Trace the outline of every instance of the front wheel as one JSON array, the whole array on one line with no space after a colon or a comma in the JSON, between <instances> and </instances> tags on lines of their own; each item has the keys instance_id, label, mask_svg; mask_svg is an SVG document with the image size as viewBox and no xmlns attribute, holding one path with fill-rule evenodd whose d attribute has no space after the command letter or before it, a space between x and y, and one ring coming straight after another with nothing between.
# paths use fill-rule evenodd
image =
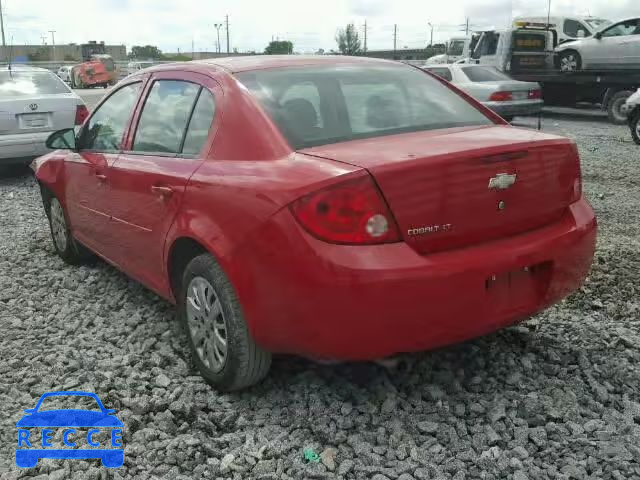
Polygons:
<instances>
[{"instance_id":1,"label":"front wheel","mask_svg":"<svg viewBox=\"0 0 640 480\"><path fill-rule=\"evenodd\" d=\"M630 125L631 133L633 139L636 144L640 145L640 108L636 108L636 111L632 115L629 125Z\"/></svg>"},{"instance_id":2,"label":"front wheel","mask_svg":"<svg viewBox=\"0 0 640 480\"><path fill-rule=\"evenodd\" d=\"M59 200L54 196L47 192L43 192L43 199L50 227L51 235L56 253L68 264L76 265L84 262L93 256L91 253L74 239L69 229L66 214Z\"/></svg>"},{"instance_id":3,"label":"front wheel","mask_svg":"<svg viewBox=\"0 0 640 480\"><path fill-rule=\"evenodd\" d=\"M179 296L179 317L187 334L190 348L195 363L204 379L213 386L222 391L237 390L255 384L267 374L271 364L271 355L256 344L251 335L243 315L241 306L232 285L214 258L208 254L202 254L190 261L183 274Z\"/></svg>"},{"instance_id":4,"label":"front wheel","mask_svg":"<svg viewBox=\"0 0 640 480\"><path fill-rule=\"evenodd\" d=\"M582 67L580 54L577 52L572 50L568 50L562 52L559 57L559 67L561 72L566 73L570 73L580 71Z\"/></svg>"}]
</instances>

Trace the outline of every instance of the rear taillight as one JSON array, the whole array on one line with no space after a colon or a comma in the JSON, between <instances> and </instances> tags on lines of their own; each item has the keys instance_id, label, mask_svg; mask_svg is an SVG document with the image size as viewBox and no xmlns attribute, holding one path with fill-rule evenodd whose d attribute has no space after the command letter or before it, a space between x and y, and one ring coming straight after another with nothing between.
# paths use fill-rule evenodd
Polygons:
<instances>
[{"instance_id":1,"label":"rear taillight","mask_svg":"<svg viewBox=\"0 0 640 480\"><path fill-rule=\"evenodd\" d=\"M82 125L86 119L89 115L89 111L85 105L77 105L75 119L75 125Z\"/></svg>"},{"instance_id":2,"label":"rear taillight","mask_svg":"<svg viewBox=\"0 0 640 480\"><path fill-rule=\"evenodd\" d=\"M512 92L504 91L501 91L497 92L493 92L489 98L490 101L509 101L513 100L513 97Z\"/></svg>"},{"instance_id":3,"label":"rear taillight","mask_svg":"<svg viewBox=\"0 0 640 480\"><path fill-rule=\"evenodd\" d=\"M318 191L304 197L292 203L290 209L297 220L309 233L322 240L333 243L346 244L376 244L397 242L401 240L397 225L386 203L378 189L370 177L366 176L355 180L349 180Z\"/></svg>"},{"instance_id":4,"label":"rear taillight","mask_svg":"<svg viewBox=\"0 0 640 480\"><path fill-rule=\"evenodd\" d=\"M540 89L529 90L528 97L530 99L542 99L542 93Z\"/></svg>"}]
</instances>

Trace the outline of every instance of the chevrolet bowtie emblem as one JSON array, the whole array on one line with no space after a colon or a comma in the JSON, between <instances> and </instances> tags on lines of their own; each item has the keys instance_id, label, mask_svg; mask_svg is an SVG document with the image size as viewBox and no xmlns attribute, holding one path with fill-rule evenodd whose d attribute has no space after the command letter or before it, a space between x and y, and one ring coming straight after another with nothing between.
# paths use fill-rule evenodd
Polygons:
<instances>
[{"instance_id":1,"label":"chevrolet bowtie emblem","mask_svg":"<svg viewBox=\"0 0 640 480\"><path fill-rule=\"evenodd\" d=\"M488 188L498 190L504 190L512 186L516 181L517 174L498 173L495 177L490 178L489 181Z\"/></svg>"}]
</instances>

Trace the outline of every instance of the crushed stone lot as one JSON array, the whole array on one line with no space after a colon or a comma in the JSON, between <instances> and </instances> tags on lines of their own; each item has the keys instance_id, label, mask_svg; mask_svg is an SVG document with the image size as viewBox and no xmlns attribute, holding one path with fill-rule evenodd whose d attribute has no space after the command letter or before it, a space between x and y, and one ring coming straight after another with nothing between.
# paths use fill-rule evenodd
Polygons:
<instances>
[{"instance_id":1,"label":"crushed stone lot","mask_svg":"<svg viewBox=\"0 0 640 480\"><path fill-rule=\"evenodd\" d=\"M419 480L428 479L640 479L640 148L632 143L627 126L613 126L598 118L556 115L544 120L544 130L564 133L577 141L581 153L585 192L599 216L599 240L592 272L583 288L565 301L522 324L473 341L432 352L401 356L394 367L371 363L325 366L288 356L276 357L269 377L255 388L232 394L218 394L202 381L190 360L186 341L168 304L103 261L92 266L70 267L55 256L36 184L27 171L0 178L0 479L124 478L327 479ZM41 460L34 469L18 469L14 463L17 434L15 423L27 408L32 408L42 393L54 390L94 390L124 423L125 465L118 469L104 469L97 460ZM319 461L305 461L304 451L309 447L319 454Z\"/></svg>"}]
</instances>

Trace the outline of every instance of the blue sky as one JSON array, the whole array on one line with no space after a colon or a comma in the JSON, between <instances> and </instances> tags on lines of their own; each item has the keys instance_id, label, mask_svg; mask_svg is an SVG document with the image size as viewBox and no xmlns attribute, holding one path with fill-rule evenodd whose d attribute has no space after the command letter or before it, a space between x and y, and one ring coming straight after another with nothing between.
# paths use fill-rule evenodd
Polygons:
<instances>
[{"instance_id":1,"label":"blue sky","mask_svg":"<svg viewBox=\"0 0 640 480\"><path fill-rule=\"evenodd\" d=\"M521 14L546 15L547 0L365 0L323 0L314 2L295 0L65 0L3 0L7 44L13 39L14 44L51 42L50 30L55 30L56 43L83 43L89 40L103 40L108 43L131 45L153 44L165 51L191 51L192 40L197 51L215 49L216 37L214 24L224 21L225 14L229 14L231 46L243 51L251 50L262 51L272 38L292 39L296 51L309 52L322 48L328 51L337 46L334 40L336 29L351 22L356 23L362 35L365 18L368 24L368 45L370 49L393 48L393 25L398 24L398 48L418 48L428 44L430 31L428 22L434 25L434 41L441 41L461 32L459 26L468 16L475 27L494 26L498 28L506 26L513 16ZM638 0L552 0L552 13L601 16L612 19L640 15L640 9L632 7ZM221 32L222 48L226 48L224 28Z\"/></svg>"}]
</instances>

